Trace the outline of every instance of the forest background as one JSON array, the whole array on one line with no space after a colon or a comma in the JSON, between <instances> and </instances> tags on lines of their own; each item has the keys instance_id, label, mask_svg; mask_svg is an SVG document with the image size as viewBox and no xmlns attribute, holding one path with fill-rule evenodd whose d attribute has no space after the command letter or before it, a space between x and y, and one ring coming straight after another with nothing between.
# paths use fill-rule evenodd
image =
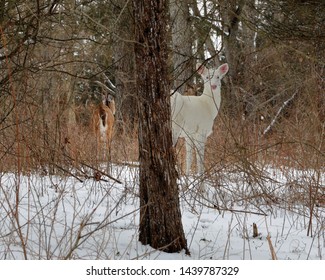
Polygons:
<instances>
[{"instance_id":1,"label":"forest background","mask_svg":"<svg viewBox=\"0 0 325 280\"><path fill-rule=\"evenodd\" d=\"M205 63L210 67L218 66L221 62L228 62L231 68L222 88L222 106L214 134L210 141L207 156L210 167L222 163L262 159L284 165L293 165L300 168L319 168L324 165L324 120L325 116L324 73L324 18L325 6L323 1L255 1L249 0L233 1L186 1L170 1L171 24L170 29L170 75L171 87L190 94L200 94L200 83L195 74L195 63L200 62ZM71 164L91 161L94 141L88 141L91 133L89 126L91 105L99 102L102 89L95 81L108 84L107 77L114 85L117 112L112 152L113 160L137 160L137 102L135 94L134 39L134 22L131 1L54 1L2 1L0 5L1 46L0 53L0 79L1 171L20 169L25 171L43 169L68 170Z\"/></svg>"}]
</instances>

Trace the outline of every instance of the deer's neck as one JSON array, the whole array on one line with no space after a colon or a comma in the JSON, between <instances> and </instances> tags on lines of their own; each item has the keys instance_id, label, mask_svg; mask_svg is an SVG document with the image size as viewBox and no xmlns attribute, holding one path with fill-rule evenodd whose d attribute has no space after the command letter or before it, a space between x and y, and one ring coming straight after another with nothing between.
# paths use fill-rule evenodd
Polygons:
<instances>
[{"instance_id":1,"label":"deer's neck","mask_svg":"<svg viewBox=\"0 0 325 280\"><path fill-rule=\"evenodd\" d=\"M204 87L204 90L202 96L203 97L207 100L207 104L208 104L211 110L215 112L216 115L219 110L221 101L221 92L220 85L212 85L207 83Z\"/></svg>"}]
</instances>

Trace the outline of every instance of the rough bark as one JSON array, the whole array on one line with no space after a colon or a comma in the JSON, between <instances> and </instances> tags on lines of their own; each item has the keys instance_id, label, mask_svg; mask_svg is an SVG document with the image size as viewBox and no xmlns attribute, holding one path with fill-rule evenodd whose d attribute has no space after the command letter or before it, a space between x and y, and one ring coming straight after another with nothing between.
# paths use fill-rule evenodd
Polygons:
<instances>
[{"instance_id":1,"label":"rough bark","mask_svg":"<svg viewBox=\"0 0 325 280\"><path fill-rule=\"evenodd\" d=\"M170 113L170 104L167 58L167 18L168 0L133 0L135 24L135 51L137 90L139 109L139 143L140 177L140 218L139 239L141 243L168 252L178 252L184 248L188 254L187 244L182 226L177 184L177 173L175 167L175 158L172 145Z\"/></svg>"}]
</instances>

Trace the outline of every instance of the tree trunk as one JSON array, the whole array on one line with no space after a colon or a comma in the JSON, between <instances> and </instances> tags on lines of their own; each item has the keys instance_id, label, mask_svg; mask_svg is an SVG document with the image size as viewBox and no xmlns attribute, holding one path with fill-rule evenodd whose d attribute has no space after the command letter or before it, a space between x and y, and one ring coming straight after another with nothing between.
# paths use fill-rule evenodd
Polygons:
<instances>
[{"instance_id":1,"label":"tree trunk","mask_svg":"<svg viewBox=\"0 0 325 280\"><path fill-rule=\"evenodd\" d=\"M243 79L243 74L248 71L244 68L243 58L243 54L242 49L240 45L240 41L241 21L242 12L245 6L247 0L220 0L220 12L223 25L224 36L223 37L223 42L224 50L227 62L229 65L228 82L229 80L228 86L230 91L230 95L225 95L226 97L224 100L225 107L227 107L230 109L229 114L233 116L233 117L242 115L242 109L239 102L238 97L238 86L242 85L245 81Z\"/></svg>"},{"instance_id":2,"label":"tree trunk","mask_svg":"<svg viewBox=\"0 0 325 280\"><path fill-rule=\"evenodd\" d=\"M167 22L168 0L133 0L136 38L135 49L137 92L139 107L139 139L140 173L140 227L139 239L141 243L168 252L177 252L183 249L188 253L187 244L182 226L177 184L177 173L175 167L175 158L172 145L171 128L170 96L168 76L167 33Z\"/></svg>"},{"instance_id":3,"label":"tree trunk","mask_svg":"<svg viewBox=\"0 0 325 280\"><path fill-rule=\"evenodd\" d=\"M240 71L241 73L240 54L241 50L239 45L238 36L241 18L241 14L247 0L237 0L225 1L221 1L220 10L222 18L223 24L223 28L226 34L223 39L224 47L227 60L228 64L230 65L229 70L229 75L231 79L231 82L235 84L235 85L240 84L239 77Z\"/></svg>"},{"instance_id":4,"label":"tree trunk","mask_svg":"<svg viewBox=\"0 0 325 280\"><path fill-rule=\"evenodd\" d=\"M136 118L137 111L137 107L134 106L136 97L135 95L134 80L134 53L132 47L130 50L130 41L133 40L133 29L134 31L132 13L130 8L131 4L128 0L110 0L114 8L113 10L116 18L114 18L114 24L116 27L117 37L114 33L113 37L114 45L113 49L114 53L113 57L113 61L115 69L114 73L115 79L116 92L118 95L118 100L116 118L123 121L118 129L125 129L125 121L129 128L133 129ZM128 40L124 39L128 37Z\"/></svg>"},{"instance_id":5,"label":"tree trunk","mask_svg":"<svg viewBox=\"0 0 325 280\"><path fill-rule=\"evenodd\" d=\"M182 94L186 91L187 87L185 86L190 83L191 78L194 68L193 58L192 51L192 29L191 25L188 0L178 1L180 0L171 0L170 3L170 10L172 26L172 35L173 57L173 65L174 69L173 73L174 81L174 88Z\"/></svg>"}]
</instances>

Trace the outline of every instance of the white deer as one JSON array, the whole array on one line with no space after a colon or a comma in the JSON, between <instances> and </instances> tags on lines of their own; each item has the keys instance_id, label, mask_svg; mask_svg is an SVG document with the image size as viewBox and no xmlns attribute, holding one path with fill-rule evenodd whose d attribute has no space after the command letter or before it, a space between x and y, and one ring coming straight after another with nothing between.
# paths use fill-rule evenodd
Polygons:
<instances>
[{"instance_id":1,"label":"white deer","mask_svg":"<svg viewBox=\"0 0 325 280\"><path fill-rule=\"evenodd\" d=\"M202 96L184 96L176 91L171 97L172 123L172 127L173 145L176 145L178 138L183 137L185 138L186 155L186 174L189 175L192 161L192 148L195 148L198 170L198 174L202 174L204 171L204 153L207 137L212 133L214 120L216 117L220 108L221 98L221 80L228 71L229 67L227 62L216 69L209 69L202 65L197 64L197 72L202 76L204 83L204 90Z\"/></svg>"}]
</instances>

